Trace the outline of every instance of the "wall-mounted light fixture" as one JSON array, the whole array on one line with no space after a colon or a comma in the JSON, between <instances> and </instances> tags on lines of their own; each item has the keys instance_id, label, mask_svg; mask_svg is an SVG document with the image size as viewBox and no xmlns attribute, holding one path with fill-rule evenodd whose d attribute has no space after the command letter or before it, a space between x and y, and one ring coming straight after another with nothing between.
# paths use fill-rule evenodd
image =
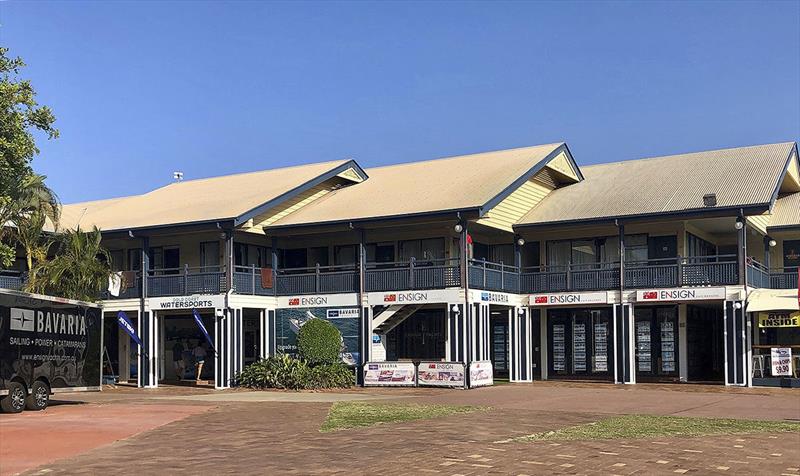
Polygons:
<instances>
[{"instance_id":1,"label":"wall-mounted light fixture","mask_svg":"<svg viewBox=\"0 0 800 476\"><path fill-rule=\"evenodd\" d=\"M738 218L737 219L735 223L735 227L737 230L741 230L744 226L744 223L742 219Z\"/></svg>"},{"instance_id":2,"label":"wall-mounted light fixture","mask_svg":"<svg viewBox=\"0 0 800 476\"><path fill-rule=\"evenodd\" d=\"M525 242L524 238L520 237L518 237L517 242L518 246L524 246Z\"/></svg>"},{"instance_id":3,"label":"wall-mounted light fixture","mask_svg":"<svg viewBox=\"0 0 800 476\"><path fill-rule=\"evenodd\" d=\"M463 230L463 226L459 223L454 226L455 233L461 233Z\"/></svg>"}]
</instances>

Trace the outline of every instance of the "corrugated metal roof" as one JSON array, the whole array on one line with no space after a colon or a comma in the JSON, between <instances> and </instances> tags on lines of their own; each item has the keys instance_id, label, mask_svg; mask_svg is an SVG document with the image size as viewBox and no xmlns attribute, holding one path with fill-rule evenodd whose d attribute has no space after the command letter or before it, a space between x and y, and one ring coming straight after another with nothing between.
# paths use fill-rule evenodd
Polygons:
<instances>
[{"instance_id":1,"label":"corrugated metal roof","mask_svg":"<svg viewBox=\"0 0 800 476\"><path fill-rule=\"evenodd\" d=\"M518 222L517 226L653 214L689 211L704 209L703 195L715 192L717 200L716 208L760 205L770 202L794 144L794 142L717 150L594 165L581 167L585 180L556 190Z\"/></svg>"},{"instance_id":2,"label":"corrugated metal roof","mask_svg":"<svg viewBox=\"0 0 800 476\"><path fill-rule=\"evenodd\" d=\"M774 228L800 226L800 192L777 198L767 230Z\"/></svg>"},{"instance_id":3,"label":"corrugated metal roof","mask_svg":"<svg viewBox=\"0 0 800 476\"><path fill-rule=\"evenodd\" d=\"M335 191L307 207L301 209L276 222L273 226L284 226L355 220L477 208L489 202L564 143L555 143L528 147L460 156L366 169L369 179L360 184Z\"/></svg>"},{"instance_id":4,"label":"corrugated metal roof","mask_svg":"<svg viewBox=\"0 0 800 476\"><path fill-rule=\"evenodd\" d=\"M176 182L142 195L72 204L63 206L61 228L74 228L79 221L83 229L96 225L105 231L219 220L228 220L239 216L349 162L348 159L209 178Z\"/></svg>"}]
</instances>

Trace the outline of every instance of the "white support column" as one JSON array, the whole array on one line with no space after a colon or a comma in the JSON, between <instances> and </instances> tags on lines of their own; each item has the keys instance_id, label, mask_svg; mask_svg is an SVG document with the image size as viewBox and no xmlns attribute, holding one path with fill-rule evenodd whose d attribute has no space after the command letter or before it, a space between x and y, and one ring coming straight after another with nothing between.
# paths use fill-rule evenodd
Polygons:
<instances>
[{"instance_id":1,"label":"white support column","mask_svg":"<svg viewBox=\"0 0 800 476\"><path fill-rule=\"evenodd\" d=\"M158 384L159 346L158 339L158 331L157 320L155 311L151 311L145 314L145 319L147 322L147 341L146 345L148 354L146 357L147 363L145 382L144 388L157 388Z\"/></svg>"},{"instance_id":2,"label":"white support column","mask_svg":"<svg viewBox=\"0 0 800 476\"><path fill-rule=\"evenodd\" d=\"M511 315L510 317L511 325L509 330L511 353L511 366L510 381L519 382L532 382L531 348L531 322L529 309L526 307L515 307L510 310Z\"/></svg>"},{"instance_id":3,"label":"white support column","mask_svg":"<svg viewBox=\"0 0 800 476\"><path fill-rule=\"evenodd\" d=\"M540 311L540 361L541 376L542 380L548 380L548 366L549 350L547 316L547 310L543 307Z\"/></svg>"},{"instance_id":4,"label":"white support column","mask_svg":"<svg viewBox=\"0 0 800 476\"><path fill-rule=\"evenodd\" d=\"M615 383L628 384L635 384L635 348L634 321L633 308L631 304L623 303L614 306L613 310L614 332L614 369Z\"/></svg>"},{"instance_id":5,"label":"white support column","mask_svg":"<svg viewBox=\"0 0 800 476\"><path fill-rule=\"evenodd\" d=\"M733 301L725 301L723 307L725 373L725 385L747 386L750 379L751 367L750 353L747 321L744 307L745 301L737 300Z\"/></svg>"},{"instance_id":6,"label":"white support column","mask_svg":"<svg viewBox=\"0 0 800 476\"><path fill-rule=\"evenodd\" d=\"M678 348L679 378L681 382L688 382L688 352L687 348L688 344L687 331L687 318L688 312L686 304L680 304L678 307Z\"/></svg>"},{"instance_id":7,"label":"white support column","mask_svg":"<svg viewBox=\"0 0 800 476\"><path fill-rule=\"evenodd\" d=\"M214 326L215 330L214 335L215 347L217 352L214 358L215 364L215 380L214 384L216 389L221 389L228 388L230 384L230 349L229 345L230 335L230 310L219 308L215 309Z\"/></svg>"}]
</instances>

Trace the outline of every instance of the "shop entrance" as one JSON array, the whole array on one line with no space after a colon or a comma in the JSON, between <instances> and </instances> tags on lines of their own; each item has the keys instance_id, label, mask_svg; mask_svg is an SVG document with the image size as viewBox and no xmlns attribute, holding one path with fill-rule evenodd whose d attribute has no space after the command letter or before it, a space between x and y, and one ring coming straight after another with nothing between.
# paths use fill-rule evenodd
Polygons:
<instances>
[{"instance_id":1,"label":"shop entrance","mask_svg":"<svg viewBox=\"0 0 800 476\"><path fill-rule=\"evenodd\" d=\"M159 381L171 382L190 381L200 381L213 383L215 366L214 352L191 314L158 314L161 326L161 352L162 358ZM199 312L204 325L213 341L214 337L214 318L213 311ZM200 375L196 374L199 369Z\"/></svg>"},{"instance_id":2,"label":"shop entrance","mask_svg":"<svg viewBox=\"0 0 800 476\"><path fill-rule=\"evenodd\" d=\"M556 309L548 310L548 378L608 380L613 379L613 334L612 311L609 307L605 309Z\"/></svg>"},{"instance_id":3,"label":"shop entrance","mask_svg":"<svg viewBox=\"0 0 800 476\"><path fill-rule=\"evenodd\" d=\"M687 359L688 381L707 382L721 383L724 379L724 342L723 309L720 303L704 305L688 305L686 329L687 341Z\"/></svg>"},{"instance_id":4,"label":"shop entrance","mask_svg":"<svg viewBox=\"0 0 800 476\"><path fill-rule=\"evenodd\" d=\"M243 359L245 367L259 360L261 354L260 327L260 310L252 309L243 309Z\"/></svg>"},{"instance_id":5,"label":"shop entrance","mask_svg":"<svg viewBox=\"0 0 800 476\"><path fill-rule=\"evenodd\" d=\"M679 381L678 360L678 305L649 307L634 307L634 313L635 325L634 334L636 349L636 381Z\"/></svg>"},{"instance_id":6,"label":"shop entrance","mask_svg":"<svg viewBox=\"0 0 800 476\"><path fill-rule=\"evenodd\" d=\"M508 311L493 310L490 312L491 352L491 359L493 368L494 376L498 378L509 378L509 330L508 326L509 322Z\"/></svg>"},{"instance_id":7,"label":"shop entrance","mask_svg":"<svg viewBox=\"0 0 800 476\"><path fill-rule=\"evenodd\" d=\"M446 311L445 306L433 308L421 307L386 334L387 361L406 360L419 361L428 360L438 361L446 358Z\"/></svg>"}]
</instances>

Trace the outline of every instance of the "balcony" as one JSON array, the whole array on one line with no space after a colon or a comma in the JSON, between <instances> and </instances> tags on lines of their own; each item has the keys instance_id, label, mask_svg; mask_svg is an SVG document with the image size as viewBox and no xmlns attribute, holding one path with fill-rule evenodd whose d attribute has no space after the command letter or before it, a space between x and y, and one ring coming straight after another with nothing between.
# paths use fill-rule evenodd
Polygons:
<instances>
[{"instance_id":1,"label":"balcony","mask_svg":"<svg viewBox=\"0 0 800 476\"><path fill-rule=\"evenodd\" d=\"M767 269L765 265L755 260L748 260L747 271L747 284L752 287L759 288L784 289L798 289L798 267L791 267Z\"/></svg>"},{"instance_id":2,"label":"balcony","mask_svg":"<svg viewBox=\"0 0 800 476\"><path fill-rule=\"evenodd\" d=\"M289 268L279 269L276 274L276 294L281 296L290 295L337 293L350 293L358 291L359 275L357 264L351 265L327 266L319 266L308 268Z\"/></svg>"},{"instance_id":3,"label":"balcony","mask_svg":"<svg viewBox=\"0 0 800 476\"><path fill-rule=\"evenodd\" d=\"M420 289L441 289L451 287L460 287L461 280L459 259L437 259L420 261L413 259L405 262L367 263L365 273L365 288L366 292L415 290Z\"/></svg>"},{"instance_id":4,"label":"balcony","mask_svg":"<svg viewBox=\"0 0 800 476\"><path fill-rule=\"evenodd\" d=\"M630 289L645 288L696 286L733 285L738 283L738 265L735 255L715 255L717 256L683 257L625 262L625 287ZM570 264L562 266L543 266L524 269L521 275L522 291L533 293L610 290L619 288L619 262L602 262L585 264Z\"/></svg>"},{"instance_id":5,"label":"balcony","mask_svg":"<svg viewBox=\"0 0 800 476\"><path fill-rule=\"evenodd\" d=\"M207 267L191 267L187 265L182 268L170 268L152 269L148 271L147 282L147 296L152 297L175 296L198 294L219 294L227 291L227 281L225 269L219 266Z\"/></svg>"},{"instance_id":6,"label":"balcony","mask_svg":"<svg viewBox=\"0 0 800 476\"><path fill-rule=\"evenodd\" d=\"M469 267L469 287L475 289L514 293L520 292L520 283L521 279L519 268L515 266L510 266L503 263L495 263L482 260L470 260Z\"/></svg>"},{"instance_id":7,"label":"balcony","mask_svg":"<svg viewBox=\"0 0 800 476\"><path fill-rule=\"evenodd\" d=\"M19 290L21 289L24 281L23 277L21 273L17 271L5 270L0 270L0 288L6 289Z\"/></svg>"}]
</instances>

